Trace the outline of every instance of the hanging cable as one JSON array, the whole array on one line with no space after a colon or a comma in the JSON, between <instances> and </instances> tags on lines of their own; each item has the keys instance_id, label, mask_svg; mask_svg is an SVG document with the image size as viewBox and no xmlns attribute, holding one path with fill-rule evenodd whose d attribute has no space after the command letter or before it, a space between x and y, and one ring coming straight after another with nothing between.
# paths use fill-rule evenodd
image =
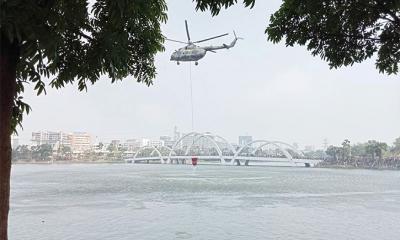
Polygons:
<instances>
[{"instance_id":1,"label":"hanging cable","mask_svg":"<svg viewBox=\"0 0 400 240\"><path fill-rule=\"evenodd\" d=\"M190 85L190 89L191 105L191 123L192 131L194 131L194 117L193 100L193 96L192 81L191 64L191 62L189 62L189 75Z\"/></svg>"}]
</instances>

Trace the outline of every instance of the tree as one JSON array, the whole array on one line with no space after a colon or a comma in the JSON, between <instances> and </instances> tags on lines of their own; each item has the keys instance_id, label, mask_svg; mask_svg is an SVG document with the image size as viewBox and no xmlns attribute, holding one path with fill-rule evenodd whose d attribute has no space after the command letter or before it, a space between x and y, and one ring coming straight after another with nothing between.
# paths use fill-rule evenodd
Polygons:
<instances>
[{"instance_id":1,"label":"tree","mask_svg":"<svg viewBox=\"0 0 400 240\"><path fill-rule=\"evenodd\" d=\"M111 153L118 151L118 146L114 144L109 144L107 147L107 151Z\"/></svg>"},{"instance_id":2,"label":"tree","mask_svg":"<svg viewBox=\"0 0 400 240\"><path fill-rule=\"evenodd\" d=\"M380 142L379 141L375 147L375 152L379 159L382 160L382 157L385 152L386 150L387 152L387 147L388 147L386 143Z\"/></svg>"},{"instance_id":3,"label":"tree","mask_svg":"<svg viewBox=\"0 0 400 240\"><path fill-rule=\"evenodd\" d=\"M379 163L381 163L383 154L387 149L387 144L383 142L379 142L375 140L369 140L367 143L366 148L366 152L371 155L372 159L375 160L376 155L377 156L379 161ZM375 165L376 161L372 164Z\"/></svg>"},{"instance_id":4,"label":"tree","mask_svg":"<svg viewBox=\"0 0 400 240\"><path fill-rule=\"evenodd\" d=\"M377 142L374 140L369 140L367 143L366 148L366 152L371 155L372 159L375 160L375 150Z\"/></svg>"},{"instance_id":5,"label":"tree","mask_svg":"<svg viewBox=\"0 0 400 240\"><path fill-rule=\"evenodd\" d=\"M324 60L328 62L331 68L337 68L342 66L346 66L361 62L377 54L376 66L380 72L390 74L397 74L400 60L400 1L396 0L376 0L354 1L330 0L284 0L279 10L272 15L270 19L270 23L266 31L269 40L275 43L279 42L285 37L286 46L292 46L296 44L302 45L306 45L308 50L315 56L318 55Z\"/></svg>"},{"instance_id":6,"label":"tree","mask_svg":"<svg viewBox=\"0 0 400 240\"><path fill-rule=\"evenodd\" d=\"M15 161L23 159L26 160L31 158L31 151L28 146L29 145L20 145L14 150L13 151L13 158Z\"/></svg>"},{"instance_id":7,"label":"tree","mask_svg":"<svg viewBox=\"0 0 400 240\"><path fill-rule=\"evenodd\" d=\"M335 159L336 163L338 161L338 157L340 154L342 150L341 147L331 146L329 146L326 151L326 154L330 156Z\"/></svg>"},{"instance_id":8,"label":"tree","mask_svg":"<svg viewBox=\"0 0 400 240\"><path fill-rule=\"evenodd\" d=\"M52 156L53 152L53 147L49 144L43 144L38 146L32 147L32 153L33 157L37 160L45 161L46 160L51 156Z\"/></svg>"},{"instance_id":9,"label":"tree","mask_svg":"<svg viewBox=\"0 0 400 240\"><path fill-rule=\"evenodd\" d=\"M72 150L70 146L61 145L60 148L62 157L66 158L67 160L71 160Z\"/></svg>"},{"instance_id":10,"label":"tree","mask_svg":"<svg viewBox=\"0 0 400 240\"><path fill-rule=\"evenodd\" d=\"M360 143L353 145L351 148L351 152L352 156L359 157L365 157L367 155L366 148L366 144L364 143Z\"/></svg>"},{"instance_id":11,"label":"tree","mask_svg":"<svg viewBox=\"0 0 400 240\"><path fill-rule=\"evenodd\" d=\"M399 152L400 154L400 137L398 138L396 138L394 143L393 146L393 152L398 154Z\"/></svg>"},{"instance_id":12,"label":"tree","mask_svg":"<svg viewBox=\"0 0 400 240\"><path fill-rule=\"evenodd\" d=\"M341 152L342 156L342 159L345 160L349 160L349 159L351 156L351 148L350 141L347 139L345 139L342 144Z\"/></svg>"},{"instance_id":13,"label":"tree","mask_svg":"<svg viewBox=\"0 0 400 240\"><path fill-rule=\"evenodd\" d=\"M101 141L97 146L97 149L101 151L102 150L103 150L104 145Z\"/></svg>"},{"instance_id":14,"label":"tree","mask_svg":"<svg viewBox=\"0 0 400 240\"><path fill-rule=\"evenodd\" d=\"M380 72L390 74L398 74L400 58L400 0L364 0L354 1L332 0L283 0L282 6L270 18L270 22L265 31L268 35L268 40L277 43L284 39L287 46L306 45L308 50L315 56L319 56L329 63L330 68L352 65L377 55L376 66ZM238 0L197 0L196 8L202 10L210 10L213 15L217 15L222 8L227 8L235 4ZM243 0L245 6L250 7L254 6L256 0Z\"/></svg>"},{"instance_id":15,"label":"tree","mask_svg":"<svg viewBox=\"0 0 400 240\"><path fill-rule=\"evenodd\" d=\"M11 133L22 120L23 113L30 110L29 106L25 103L20 95L24 90L24 84L33 83L38 95L45 93L46 84L42 77L49 79L49 86L58 89L68 84L76 83L80 91L86 90L88 84L93 84L103 75L108 75L112 83L131 75L138 81L150 85L155 75L154 57L156 53L162 50L163 37L159 25L167 20L165 0L130 1L124 0L115 1L109 0L97 0L90 8L87 0L67 1L43 0L0 0L0 141L0 240L7 239L7 224L9 204L11 157Z\"/></svg>"}]
</instances>

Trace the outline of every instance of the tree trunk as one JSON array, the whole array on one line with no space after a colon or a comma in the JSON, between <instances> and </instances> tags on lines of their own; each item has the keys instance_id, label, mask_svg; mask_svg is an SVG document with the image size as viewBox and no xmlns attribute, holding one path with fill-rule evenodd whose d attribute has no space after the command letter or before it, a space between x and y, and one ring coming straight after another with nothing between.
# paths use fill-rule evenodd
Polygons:
<instances>
[{"instance_id":1,"label":"tree trunk","mask_svg":"<svg viewBox=\"0 0 400 240\"><path fill-rule=\"evenodd\" d=\"M0 37L0 240L7 240L8 216L9 209L10 187L11 157L11 136L12 132L11 127L11 123L13 103L14 96L16 95L16 67L19 55L19 47L16 41L11 44L3 34Z\"/></svg>"}]
</instances>

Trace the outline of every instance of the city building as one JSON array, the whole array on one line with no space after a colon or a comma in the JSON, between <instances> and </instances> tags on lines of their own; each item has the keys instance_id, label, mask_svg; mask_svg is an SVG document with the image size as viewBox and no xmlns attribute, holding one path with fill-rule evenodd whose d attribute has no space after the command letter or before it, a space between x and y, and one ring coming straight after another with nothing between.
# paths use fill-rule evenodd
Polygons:
<instances>
[{"instance_id":1,"label":"city building","mask_svg":"<svg viewBox=\"0 0 400 240\"><path fill-rule=\"evenodd\" d=\"M137 139L128 139L128 141L127 139L123 145L123 147L127 149L129 151L131 151L136 150L136 149L141 147L141 141L140 141Z\"/></svg>"},{"instance_id":2,"label":"city building","mask_svg":"<svg viewBox=\"0 0 400 240\"><path fill-rule=\"evenodd\" d=\"M67 133L60 132L46 131L41 131L37 132L32 132L32 144L37 146L39 145L48 144L53 146L57 144L69 146L71 145L71 134Z\"/></svg>"},{"instance_id":3,"label":"city building","mask_svg":"<svg viewBox=\"0 0 400 240\"><path fill-rule=\"evenodd\" d=\"M150 140L145 138L142 138L140 142L140 147L149 146L149 144Z\"/></svg>"},{"instance_id":4,"label":"city building","mask_svg":"<svg viewBox=\"0 0 400 240\"><path fill-rule=\"evenodd\" d=\"M38 132L32 132L32 144L37 146L45 144L51 145L53 147L63 146L67 146L71 147L72 151L83 151L91 149L91 137L89 133L84 132L64 133L66 132L40 131Z\"/></svg>"},{"instance_id":5,"label":"city building","mask_svg":"<svg viewBox=\"0 0 400 240\"><path fill-rule=\"evenodd\" d=\"M91 135L85 132L75 132L71 134L72 136L71 143L71 147L74 152L80 151L84 151L92 149L91 148L92 140Z\"/></svg>"},{"instance_id":6,"label":"city building","mask_svg":"<svg viewBox=\"0 0 400 240\"><path fill-rule=\"evenodd\" d=\"M110 144L117 147L120 145L120 140L112 140Z\"/></svg>"},{"instance_id":7,"label":"city building","mask_svg":"<svg viewBox=\"0 0 400 240\"><path fill-rule=\"evenodd\" d=\"M159 147L163 146L163 141L159 140L149 140L148 144L146 145L149 146Z\"/></svg>"},{"instance_id":8,"label":"city building","mask_svg":"<svg viewBox=\"0 0 400 240\"><path fill-rule=\"evenodd\" d=\"M160 140L163 142L163 146L170 147L168 148L174 147L172 146L176 143L175 142L170 136L160 136Z\"/></svg>"},{"instance_id":9,"label":"city building","mask_svg":"<svg viewBox=\"0 0 400 240\"><path fill-rule=\"evenodd\" d=\"M243 146L253 141L253 140L252 136L239 136L239 146Z\"/></svg>"}]
</instances>

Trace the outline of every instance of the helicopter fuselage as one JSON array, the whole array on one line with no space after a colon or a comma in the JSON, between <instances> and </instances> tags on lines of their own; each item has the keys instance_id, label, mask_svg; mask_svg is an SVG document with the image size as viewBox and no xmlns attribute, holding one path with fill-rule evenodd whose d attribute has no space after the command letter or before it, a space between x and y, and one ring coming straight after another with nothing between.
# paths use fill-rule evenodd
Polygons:
<instances>
[{"instance_id":1,"label":"helicopter fuselage","mask_svg":"<svg viewBox=\"0 0 400 240\"><path fill-rule=\"evenodd\" d=\"M204 49L195 45L188 45L173 52L170 59L172 61L176 61L178 62L183 61L181 62L190 61L197 61L205 56L207 51Z\"/></svg>"},{"instance_id":2,"label":"helicopter fuselage","mask_svg":"<svg viewBox=\"0 0 400 240\"><path fill-rule=\"evenodd\" d=\"M187 21L185 19L185 23L187 38L187 42L180 41L166 38L164 39L174 42L188 44L184 47L174 51L171 56L170 61L176 61L178 65L182 62L190 62L194 61L195 65L199 65L197 61L201 59L205 56L208 51L215 53L215 50L225 49L229 49L235 46L237 40L239 39L234 32L235 39L229 44L224 44L217 46L205 46L201 47L194 44L204 42L214 39L228 35L228 33L223 34L209 38L204 39L196 41L191 41L189 33Z\"/></svg>"}]
</instances>

